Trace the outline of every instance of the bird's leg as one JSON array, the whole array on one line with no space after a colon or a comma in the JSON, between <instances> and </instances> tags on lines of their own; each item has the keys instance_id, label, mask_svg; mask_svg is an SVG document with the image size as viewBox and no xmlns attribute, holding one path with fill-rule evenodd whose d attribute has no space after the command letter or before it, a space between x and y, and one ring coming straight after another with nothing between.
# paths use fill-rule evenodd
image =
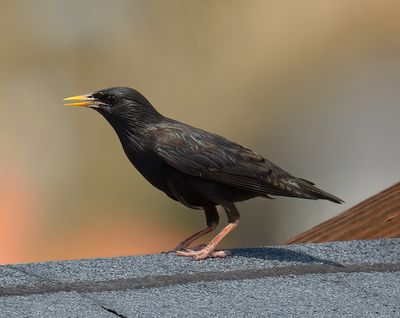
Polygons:
<instances>
[{"instance_id":1,"label":"bird's leg","mask_svg":"<svg viewBox=\"0 0 400 318\"><path fill-rule=\"evenodd\" d=\"M236 228L239 222L240 215L238 211L233 203L229 202L224 204L223 206L226 212L229 224L222 229L205 247L199 250L179 251L178 250L176 254L179 256L184 256L191 257L197 260L205 259L209 257L224 257L230 254L228 251L215 251L216 247L224 237Z\"/></svg>"},{"instance_id":2,"label":"bird's leg","mask_svg":"<svg viewBox=\"0 0 400 318\"><path fill-rule=\"evenodd\" d=\"M218 212L215 206L207 206L209 207L204 207L205 217L206 215L206 221L207 227L199 231L187 238L185 240L178 244L178 246L173 250L175 251L179 251L183 249L185 249L192 243L196 240L205 235L215 230L219 223L219 217Z\"/></svg>"}]
</instances>

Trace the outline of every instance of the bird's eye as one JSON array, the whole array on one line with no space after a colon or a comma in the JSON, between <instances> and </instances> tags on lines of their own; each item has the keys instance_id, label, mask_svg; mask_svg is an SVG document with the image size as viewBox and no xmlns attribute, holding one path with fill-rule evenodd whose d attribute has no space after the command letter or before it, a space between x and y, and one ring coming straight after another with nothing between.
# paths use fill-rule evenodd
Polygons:
<instances>
[{"instance_id":1,"label":"bird's eye","mask_svg":"<svg viewBox=\"0 0 400 318\"><path fill-rule=\"evenodd\" d=\"M105 102L111 103L116 101L117 100L115 96L112 94L108 94L103 92L99 92L98 94L98 98L104 101Z\"/></svg>"}]
</instances>

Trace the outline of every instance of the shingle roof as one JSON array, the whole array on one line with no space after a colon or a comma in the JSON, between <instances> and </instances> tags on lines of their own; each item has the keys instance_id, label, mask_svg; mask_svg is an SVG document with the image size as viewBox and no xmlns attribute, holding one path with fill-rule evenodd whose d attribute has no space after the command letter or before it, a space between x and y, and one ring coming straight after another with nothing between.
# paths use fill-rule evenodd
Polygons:
<instances>
[{"instance_id":1,"label":"shingle roof","mask_svg":"<svg viewBox=\"0 0 400 318\"><path fill-rule=\"evenodd\" d=\"M280 317L400 317L400 239L385 240L356 241L315 244L308 244L233 250L232 258L197 261L177 257L172 254L162 254L141 256L0 266L0 317L86 317L179 317L183 316L208 317L212 315L222 317L253 317L257 316Z\"/></svg>"},{"instance_id":2,"label":"shingle roof","mask_svg":"<svg viewBox=\"0 0 400 318\"><path fill-rule=\"evenodd\" d=\"M322 223L305 232L298 235L286 241L285 244L313 242L324 242L363 239L388 238L400 237L400 183L398 183L375 195L333 218Z\"/></svg>"}]
</instances>

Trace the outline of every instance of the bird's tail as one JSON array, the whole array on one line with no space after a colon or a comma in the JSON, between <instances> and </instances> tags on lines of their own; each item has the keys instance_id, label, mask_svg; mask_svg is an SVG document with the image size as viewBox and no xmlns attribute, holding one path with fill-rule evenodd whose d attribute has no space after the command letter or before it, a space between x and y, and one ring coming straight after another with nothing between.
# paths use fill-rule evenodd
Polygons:
<instances>
[{"instance_id":1,"label":"bird's tail","mask_svg":"<svg viewBox=\"0 0 400 318\"><path fill-rule=\"evenodd\" d=\"M296 178L296 183L300 186L301 192L308 196L312 199L321 199L328 200L332 202L340 204L344 203L345 202L341 199L331 194L316 187L315 187L314 183L311 182L307 180L300 178Z\"/></svg>"}]
</instances>

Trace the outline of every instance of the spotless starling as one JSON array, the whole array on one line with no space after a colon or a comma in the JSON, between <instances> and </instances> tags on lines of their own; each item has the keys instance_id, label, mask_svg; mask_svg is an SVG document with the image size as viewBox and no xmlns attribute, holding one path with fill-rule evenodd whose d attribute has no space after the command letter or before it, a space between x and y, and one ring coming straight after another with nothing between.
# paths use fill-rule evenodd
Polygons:
<instances>
[{"instance_id":1,"label":"spotless starling","mask_svg":"<svg viewBox=\"0 0 400 318\"><path fill-rule=\"evenodd\" d=\"M152 105L142 94L133 89L125 87L114 87L87 94L64 99L66 106L82 106L92 108L101 114L109 122L116 132L127 157L140 173L154 186L171 198L193 209L202 209L205 214L207 227L189 237L180 243L175 249L177 255L191 257L198 260L210 257L225 257L229 252L214 250L219 242L238 225L240 215L234 203L257 197L283 196L308 199L323 199L342 204L341 199L317 188L312 182L293 176L267 159L249 149L216 134L211 133L163 116ZM191 243L215 229L219 222L217 206L221 206L227 215L228 223L208 244L189 249Z\"/></svg>"}]
</instances>

